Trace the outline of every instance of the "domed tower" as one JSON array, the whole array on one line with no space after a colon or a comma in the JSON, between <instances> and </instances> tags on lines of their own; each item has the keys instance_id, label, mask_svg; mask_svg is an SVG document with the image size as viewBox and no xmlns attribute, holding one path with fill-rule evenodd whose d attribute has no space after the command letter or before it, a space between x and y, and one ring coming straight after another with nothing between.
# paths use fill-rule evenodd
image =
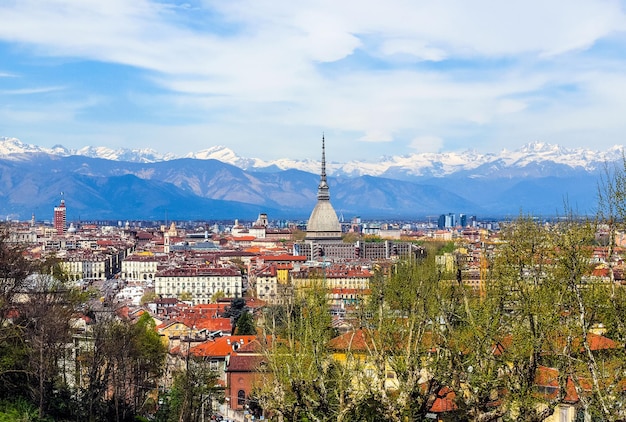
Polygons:
<instances>
[{"instance_id":1,"label":"domed tower","mask_svg":"<svg viewBox=\"0 0 626 422\"><path fill-rule=\"evenodd\" d=\"M326 177L325 150L325 140L323 135L322 140L322 152L321 179L318 186L317 203L310 216L307 224L306 235L306 240L312 243L324 243L341 241L341 226L336 213L330 202L329 188Z\"/></svg>"}]
</instances>

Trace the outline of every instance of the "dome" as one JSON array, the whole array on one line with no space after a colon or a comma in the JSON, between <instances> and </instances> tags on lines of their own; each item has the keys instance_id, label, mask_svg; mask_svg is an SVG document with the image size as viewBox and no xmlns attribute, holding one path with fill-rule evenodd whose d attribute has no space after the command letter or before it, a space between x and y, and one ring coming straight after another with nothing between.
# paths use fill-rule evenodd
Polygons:
<instances>
[{"instance_id":1,"label":"dome","mask_svg":"<svg viewBox=\"0 0 626 422\"><path fill-rule=\"evenodd\" d=\"M341 239L341 226L336 213L333 207L329 201L318 201L312 212L307 224L307 238L314 238L318 239L322 238L329 239Z\"/></svg>"}]
</instances>

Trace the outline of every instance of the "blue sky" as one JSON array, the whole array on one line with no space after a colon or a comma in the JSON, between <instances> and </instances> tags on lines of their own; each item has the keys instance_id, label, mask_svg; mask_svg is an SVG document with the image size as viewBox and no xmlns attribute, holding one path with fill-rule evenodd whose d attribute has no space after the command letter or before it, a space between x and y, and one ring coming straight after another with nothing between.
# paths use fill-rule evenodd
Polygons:
<instances>
[{"instance_id":1,"label":"blue sky","mask_svg":"<svg viewBox=\"0 0 626 422\"><path fill-rule=\"evenodd\" d=\"M458 0L314 1L246 0L172 2L143 0L0 0L0 136L19 138L22 142L46 147L61 144L69 148L93 146L148 148L180 155L223 144L243 156L270 159L280 158L319 159L319 139L325 133L330 161L372 160L384 155L475 149L483 153L516 148L533 141L598 149L624 144L626 129L626 21L624 2L601 0L558 0L544 1Z\"/></svg>"}]
</instances>

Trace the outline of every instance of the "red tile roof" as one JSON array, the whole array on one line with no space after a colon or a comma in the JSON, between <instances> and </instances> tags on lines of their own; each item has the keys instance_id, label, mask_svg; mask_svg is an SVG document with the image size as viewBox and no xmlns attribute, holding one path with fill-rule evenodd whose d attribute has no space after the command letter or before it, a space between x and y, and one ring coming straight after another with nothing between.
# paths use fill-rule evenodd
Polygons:
<instances>
[{"instance_id":1,"label":"red tile roof","mask_svg":"<svg viewBox=\"0 0 626 422\"><path fill-rule=\"evenodd\" d=\"M260 256L259 259L261 259L266 262L276 261L280 261L282 262L286 261L297 262L306 262L307 258L306 256L293 255L285 254L282 254L278 255L268 255Z\"/></svg>"},{"instance_id":2,"label":"red tile roof","mask_svg":"<svg viewBox=\"0 0 626 422\"><path fill-rule=\"evenodd\" d=\"M191 348L190 350L190 354L200 357L224 357L230 355L240 347L254 340L257 336L248 335L250 336L232 336L220 337L213 340L209 340Z\"/></svg>"},{"instance_id":3,"label":"red tile roof","mask_svg":"<svg viewBox=\"0 0 626 422\"><path fill-rule=\"evenodd\" d=\"M428 411L435 413L440 413L453 411L458 409L458 408L455 402L456 395L454 391L447 387L442 387L439 391L436 396L436 398L431 407Z\"/></svg>"},{"instance_id":4,"label":"red tile roof","mask_svg":"<svg viewBox=\"0 0 626 422\"><path fill-rule=\"evenodd\" d=\"M217 331L219 330L230 333L232 330L232 326L230 318L204 318L196 321L195 326L198 329L205 329L211 331Z\"/></svg>"},{"instance_id":5,"label":"red tile roof","mask_svg":"<svg viewBox=\"0 0 626 422\"><path fill-rule=\"evenodd\" d=\"M360 351L366 351L372 348L372 344L370 336L364 330L360 329L359 330L346 333L330 340L329 346L332 350L341 351L345 350Z\"/></svg>"},{"instance_id":6,"label":"red tile roof","mask_svg":"<svg viewBox=\"0 0 626 422\"><path fill-rule=\"evenodd\" d=\"M613 340L604 336L592 333L587 333L587 341L592 352L593 351L608 350L617 348L618 344ZM505 350L511 346L513 339L511 335L507 335L499 342L494 347L494 355L498 356L502 354ZM548 354L553 352L553 351L562 349L565 341L562 336L556 336L552 338L552 345L548 345L548 347L552 347L552 350L547 349L543 352ZM583 351L583 346L580 338L575 338L572 342L572 346L574 350L579 349L579 351Z\"/></svg>"},{"instance_id":7,"label":"red tile roof","mask_svg":"<svg viewBox=\"0 0 626 422\"><path fill-rule=\"evenodd\" d=\"M559 383L559 371L554 368L540 366L537 370L535 378L535 384L540 387L544 387L542 393L551 398L555 398L558 394L560 388ZM577 392L573 381L571 377L568 377L566 384L566 393L563 400L568 403L575 403L579 401L579 396ZM578 378L578 382L584 392L590 392L592 388L590 380L583 378Z\"/></svg>"}]
</instances>

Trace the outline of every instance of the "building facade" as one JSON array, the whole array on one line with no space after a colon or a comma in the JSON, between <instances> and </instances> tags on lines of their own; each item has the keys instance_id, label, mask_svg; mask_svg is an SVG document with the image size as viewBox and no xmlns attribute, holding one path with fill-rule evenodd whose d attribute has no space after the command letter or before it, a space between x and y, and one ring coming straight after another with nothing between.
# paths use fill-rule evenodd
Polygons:
<instances>
[{"instance_id":1,"label":"building facade","mask_svg":"<svg viewBox=\"0 0 626 422\"><path fill-rule=\"evenodd\" d=\"M210 303L215 293L221 292L227 297L242 297L242 277L241 272L238 268L228 267L192 266L159 271L155 276L155 293L163 298L176 298L191 302L195 305Z\"/></svg>"},{"instance_id":2,"label":"building facade","mask_svg":"<svg viewBox=\"0 0 626 422\"><path fill-rule=\"evenodd\" d=\"M55 230L57 235L61 235L65 234L66 230L66 208L64 199L62 199L59 205L54 208L53 223Z\"/></svg>"}]
</instances>

